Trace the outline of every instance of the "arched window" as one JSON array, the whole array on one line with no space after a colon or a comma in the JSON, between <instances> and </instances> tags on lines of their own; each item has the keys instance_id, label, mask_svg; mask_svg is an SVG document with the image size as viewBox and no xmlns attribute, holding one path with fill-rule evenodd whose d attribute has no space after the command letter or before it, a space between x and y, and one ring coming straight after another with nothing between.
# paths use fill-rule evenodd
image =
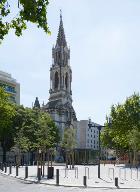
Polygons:
<instances>
[{"instance_id":1,"label":"arched window","mask_svg":"<svg viewBox=\"0 0 140 192\"><path fill-rule=\"evenodd\" d=\"M66 73L65 82L65 86L67 90L68 87L68 73Z\"/></svg>"},{"instance_id":2,"label":"arched window","mask_svg":"<svg viewBox=\"0 0 140 192\"><path fill-rule=\"evenodd\" d=\"M58 89L59 81L59 79L58 72L55 72L55 87L54 85L55 89Z\"/></svg>"},{"instance_id":3,"label":"arched window","mask_svg":"<svg viewBox=\"0 0 140 192\"><path fill-rule=\"evenodd\" d=\"M64 88L64 75L62 78L62 84Z\"/></svg>"}]
</instances>

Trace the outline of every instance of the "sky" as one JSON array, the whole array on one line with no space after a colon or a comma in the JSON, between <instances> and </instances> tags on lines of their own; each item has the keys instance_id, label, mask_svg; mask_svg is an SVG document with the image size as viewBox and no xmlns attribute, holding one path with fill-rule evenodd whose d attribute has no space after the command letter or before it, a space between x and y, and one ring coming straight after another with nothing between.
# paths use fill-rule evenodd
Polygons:
<instances>
[{"instance_id":1,"label":"sky","mask_svg":"<svg viewBox=\"0 0 140 192\"><path fill-rule=\"evenodd\" d=\"M23 32L23 36L19 38L15 36L13 30L8 34L3 42L0 46L0 70L10 73L20 83L21 89L21 103L25 106L31 107L36 97L38 97L41 104L48 102L49 94L50 79L49 72L52 60L52 46L56 43L56 39L60 20L60 8L62 11L63 21L66 38L68 45L70 46L71 54L70 64L72 69L72 89L73 105L77 115L77 120L85 120L90 117L94 122L102 124L104 123L106 117L109 113L111 105L124 102L126 98L130 96L135 92L139 92L140 88L140 23L140 0L51 0L48 9L48 22L51 32L51 36L45 34L42 29L38 29L34 24L28 24L28 29Z\"/></svg>"}]
</instances>

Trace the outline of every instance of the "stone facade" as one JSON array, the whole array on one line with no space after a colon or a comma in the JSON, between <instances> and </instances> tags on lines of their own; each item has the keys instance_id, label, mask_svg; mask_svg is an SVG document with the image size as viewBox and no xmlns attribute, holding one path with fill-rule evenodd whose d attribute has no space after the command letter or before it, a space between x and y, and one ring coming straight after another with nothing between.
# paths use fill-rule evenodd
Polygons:
<instances>
[{"instance_id":1,"label":"stone facade","mask_svg":"<svg viewBox=\"0 0 140 192\"><path fill-rule=\"evenodd\" d=\"M62 15L60 15L60 22L58 34L56 44L52 49L52 65L50 69L50 88L49 92L50 94L49 101L45 106L44 104L43 109L49 113L55 122L59 129L61 137L62 135L63 137L64 128L67 126L71 126L76 127L76 121L77 123L76 114L72 105L72 92L71 88L72 78L72 71L70 65L70 49L68 48L66 40L63 26Z\"/></svg>"}]
</instances>

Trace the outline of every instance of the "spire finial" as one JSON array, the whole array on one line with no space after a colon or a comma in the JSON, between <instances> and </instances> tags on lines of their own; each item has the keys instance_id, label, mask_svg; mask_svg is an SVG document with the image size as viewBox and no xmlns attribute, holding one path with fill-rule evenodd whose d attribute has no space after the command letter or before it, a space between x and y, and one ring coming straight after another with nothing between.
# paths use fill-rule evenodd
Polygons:
<instances>
[{"instance_id":1,"label":"spire finial","mask_svg":"<svg viewBox=\"0 0 140 192\"><path fill-rule=\"evenodd\" d=\"M60 20L62 20L62 10L60 8Z\"/></svg>"},{"instance_id":2,"label":"spire finial","mask_svg":"<svg viewBox=\"0 0 140 192\"><path fill-rule=\"evenodd\" d=\"M58 34L57 39L57 43L56 44L60 46L64 46L64 47L68 44L66 42L65 35L63 26L62 15L62 11L60 8L60 22Z\"/></svg>"}]
</instances>

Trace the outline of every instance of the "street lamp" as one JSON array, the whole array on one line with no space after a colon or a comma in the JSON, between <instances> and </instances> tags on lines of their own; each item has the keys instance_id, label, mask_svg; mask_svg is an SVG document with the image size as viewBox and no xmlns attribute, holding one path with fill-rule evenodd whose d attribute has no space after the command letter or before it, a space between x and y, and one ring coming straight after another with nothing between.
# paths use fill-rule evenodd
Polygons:
<instances>
[{"instance_id":1,"label":"street lamp","mask_svg":"<svg viewBox=\"0 0 140 192\"><path fill-rule=\"evenodd\" d=\"M94 124L96 123L93 124L91 121L91 119L89 119L89 124L88 122L89 129L93 127L96 127L98 130L99 146L99 152L98 159L99 157L98 164L98 178L100 178L100 160L101 152L100 139L100 132L102 128L106 127L106 126ZM107 118L109 119L107 120L110 127L111 123L111 118Z\"/></svg>"}]
</instances>

